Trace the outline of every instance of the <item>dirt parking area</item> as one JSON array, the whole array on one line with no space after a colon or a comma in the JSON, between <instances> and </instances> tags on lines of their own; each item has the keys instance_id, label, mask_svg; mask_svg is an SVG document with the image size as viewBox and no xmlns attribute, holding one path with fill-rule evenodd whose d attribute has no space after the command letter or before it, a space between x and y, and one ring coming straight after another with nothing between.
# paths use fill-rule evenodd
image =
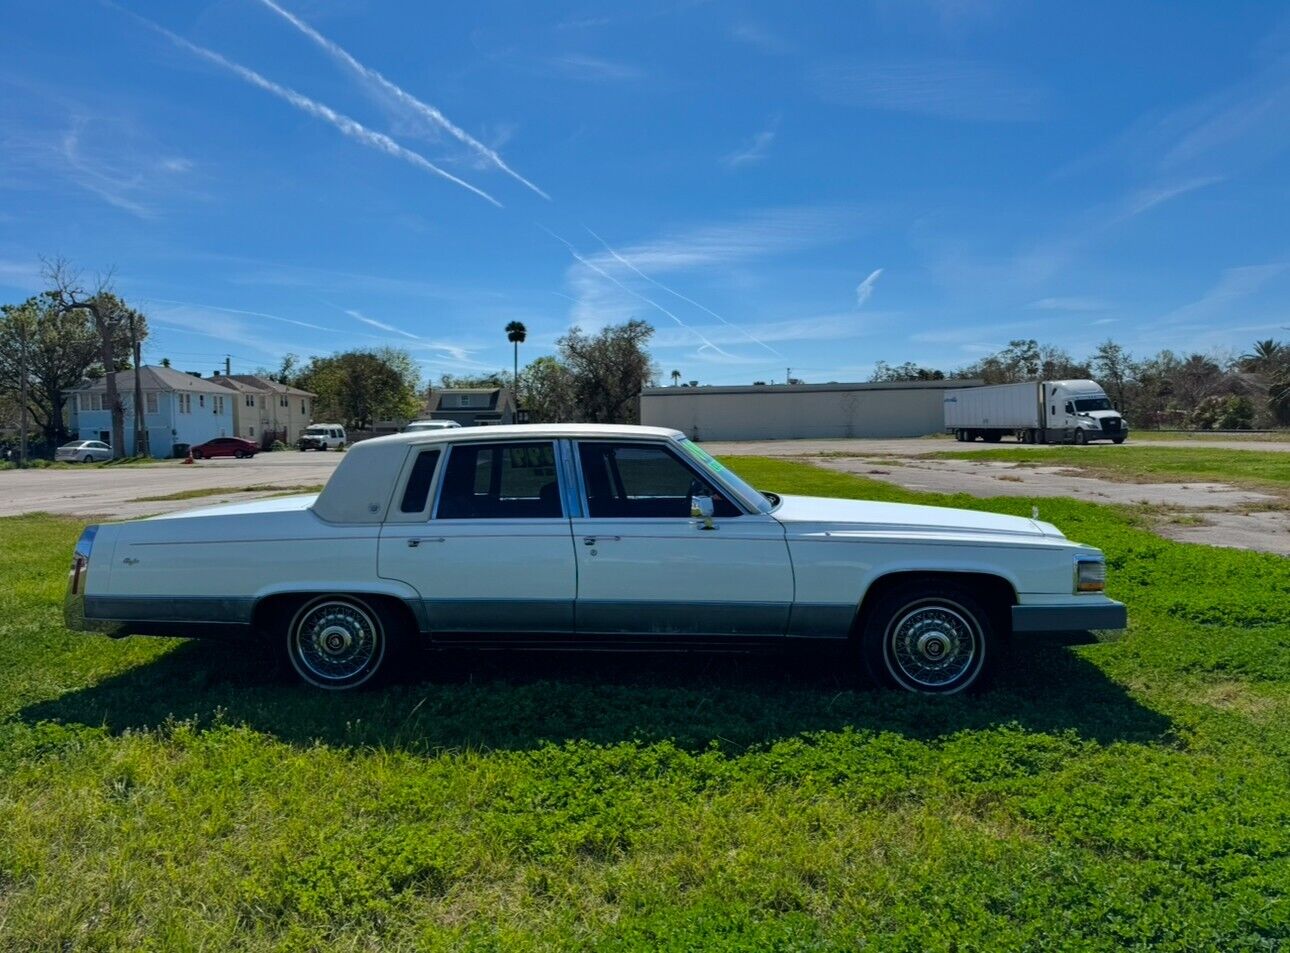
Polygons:
<instances>
[{"instance_id":1,"label":"dirt parking area","mask_svg":"<svg viewBox=\"0 0 1290 953\"><path fill-rule=\"evenodd\" d=\"M0 517L40 512L89 517L130 518L290 492L290 488L324 484L343 456L339 453L288 451L262 454L248 460L209 460L186 465L177 461L146 465L0 471ZM147 499L185 494L196 494L203 490L227 491L172 499Z\"/></svg>"},{"instance_id":2,"label":"dirt parking area","mask_svg":"<svg viewBox=\"0 0 1290 953\"><path fill-rule=\"evenodd\" d=\"M979 441L959 443L948 436L931 436L916 438L853 438L720 442L704 442L703 446L714 455L792 456L797 457L835 454L880 456L885 455L912 456L945 451L966 452L1017 449L1031 451L1044 449L1043 445L1024 445L1012 442L986 443ZM1158 438L1154 436L1136 442L1131 435L1128 442L1115 449L1129 451L1136 446L1250 450L1265 452L1290 452L1290 440L1223 438ZM1113 448L1112 444L1099 442L1098 447Z\"/></svg>"},{"instance_id":3,"label":"dirt parking area","mask_svg":"<svg viewBox=\"0 0 1290 953\"><path fill-rule=\"evenodd\" d=\"M916 458L868 459L848 457L805 457L818 465L927 492L966 493L975 496L1067 497L1095 502L1146 506L1156 517L1156 529L1161 535L1177 540L1290 555L1290 515L1284 497L1222 483L1132 483L1085 475L1063 467L1025 466L1008 462Z\"/></svg>"}]
</instances>

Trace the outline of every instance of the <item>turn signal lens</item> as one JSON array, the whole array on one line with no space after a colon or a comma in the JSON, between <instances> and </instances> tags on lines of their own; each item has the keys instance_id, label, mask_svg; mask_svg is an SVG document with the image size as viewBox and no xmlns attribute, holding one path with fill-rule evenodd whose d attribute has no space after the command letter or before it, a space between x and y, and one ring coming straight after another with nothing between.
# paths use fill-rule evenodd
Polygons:
<instances>
[{"instance_id":1,"label":"turn signal lens","mask_svg":"<svg viewBox=\"0 0 1290 953\"><path fill-rule=\"evenodd\" d=\"M1105 562L1100 560L1079 560L1076 564L1076 584L1075 588L1077 592L1101 592L1105 590L1106 570Z\"/></svg>"}]
</instances>

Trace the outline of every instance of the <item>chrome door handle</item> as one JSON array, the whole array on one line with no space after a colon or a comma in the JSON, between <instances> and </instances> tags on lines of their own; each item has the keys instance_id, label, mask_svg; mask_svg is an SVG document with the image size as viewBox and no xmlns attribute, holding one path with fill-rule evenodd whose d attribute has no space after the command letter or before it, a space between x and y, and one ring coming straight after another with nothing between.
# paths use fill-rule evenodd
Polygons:
<instances>
[{"instance_id":1,"label":"chrome door handle","mask_svg":"<svg viewBox=\"0 0 1290 953\"><path fill-rule=\"evenodd\" d=\"M433 538L408 538L406 543L409 548L417 548L424 542L445 542L445 537L435 537Z\"/></svg>"},{"instance_id":2,"label":"chrome door handle","mask_svg":"<svg viewBox=\"0 0 1290 953\"><path fill-rule=\"evenodd\" d=\"M592 546L596 545L598 541L617 541L621 540L621 536L586 536L583 540L584 545L588 546Z\"/></svg>"}]
</instances>

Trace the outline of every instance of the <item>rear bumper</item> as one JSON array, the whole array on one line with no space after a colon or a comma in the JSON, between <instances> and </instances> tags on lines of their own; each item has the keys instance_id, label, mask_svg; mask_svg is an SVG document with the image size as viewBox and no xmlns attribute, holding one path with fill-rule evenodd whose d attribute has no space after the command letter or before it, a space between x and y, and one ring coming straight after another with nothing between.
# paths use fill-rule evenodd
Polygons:
<instances>
[{"instance_id":1,"label":"rear bumper","mask_svg":"<svg viewBox=\"0 0 1290 953\"><path fill-rule=\"evenodd\" d=\"M1127 609L1122 603L1107 599L1093 604L1077 603L1054 605L1018 605L1012 607L1012 628L1014 632L1044 632L1100 630L1119 630L1127 627Z\"/></svg>"}]
</instances>

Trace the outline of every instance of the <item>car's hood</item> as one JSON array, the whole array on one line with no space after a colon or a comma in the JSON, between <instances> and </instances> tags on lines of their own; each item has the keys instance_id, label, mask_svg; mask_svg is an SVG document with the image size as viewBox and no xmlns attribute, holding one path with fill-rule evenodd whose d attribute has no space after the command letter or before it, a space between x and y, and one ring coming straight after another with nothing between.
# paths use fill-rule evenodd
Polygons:
<instances>
[{"instance_id":1,"label":"car's hood","mask_svg":"<svg viewBox=\"0 0 1290 953\"><path fill-rule=\"evenodd\" d=\"M883 531L961 535L985 534L990 535L1065 538L1059 530L1050 524L1026 518L988 512L932 506L789 495L780 497L781 503L771 514L779 521L789 525L812 524L826 531L833 527L841 531Z\"/></svg>"},{"instance_id":2,"label":"car's hood","mask_svg":"<svg viewBox=\"0 0 1290 953\"><path fill-rule=\"evenodd\" d=\"M190 509L159 515L152 519L168 519L213 516L254 515L301 510L309 508L317 498L317 494L304 494L263 499Z\"/></svg>"},{"instance_id":3,"label":"car's hood","mask_svg":"<svg viewBox=\"0 0 1290 953\"><path fill-rule=\"evenodd\" d=\"M1117 410L1102 410L1094 411L1084 412L1084 416L1097 420L1112 418L1120 418L1122 415Z\"/></svg>"}]
</instances>

